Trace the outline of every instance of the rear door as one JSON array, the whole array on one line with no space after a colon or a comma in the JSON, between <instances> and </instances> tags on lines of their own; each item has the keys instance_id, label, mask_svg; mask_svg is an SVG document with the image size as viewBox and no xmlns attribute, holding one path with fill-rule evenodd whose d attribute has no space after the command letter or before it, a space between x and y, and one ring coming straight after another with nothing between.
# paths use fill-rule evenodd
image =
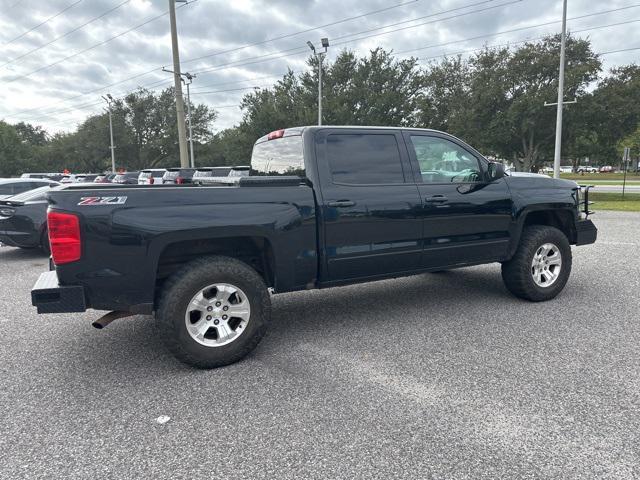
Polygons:
<instances>
[{"instance_id":1,"label":"rear door","mask_svg":"<svg viewBox=\"0 0 640 480\"><path fill-rule=\"evenodd\" d=\"M321 217L324 234L323 263L326 278L333 283L361 278L383 277L390 274L420 269L422 222L419 213L421 202L417 186L412 176L406 148L400 130L370 129L327 129L317 131L315 145L319 177L322 184Z\"/></svg>"},{"instance_id":2,"label":"rear door","mask_svg":"<svg viewBox=\"0 0 640 480\"><path fill-rule=\"evenodd\" d=\"M509 190L504 179L490 181L487 172L488 162L479 154L458 139L439 132L409 131L404 134L415 174L422 204L420 215L423 221L423 238L424 250L421 263L424 268L436 268L464 264L489 262L506 258L509 242L509 231L512 215L512 203Z\"/></svg>"}]
</instances>

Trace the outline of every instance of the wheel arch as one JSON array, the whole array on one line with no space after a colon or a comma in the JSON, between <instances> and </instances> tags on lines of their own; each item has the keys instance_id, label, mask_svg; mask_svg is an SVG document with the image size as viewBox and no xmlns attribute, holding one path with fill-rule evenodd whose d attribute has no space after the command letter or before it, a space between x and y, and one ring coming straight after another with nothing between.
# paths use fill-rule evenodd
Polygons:
<instances>
[{"instance_id":1,"label":"wheel arch","mask_svg":"<svg viewBox=\"0 0 640 480\"><path fill-rule=\"evenodd\" d=\"M575 209L563 207L564 208L542 206L540 207L532 207L527 209L521 214L511 247L510 251L510 255L514 254L520 241L522 233L525 227L532 225L539 225L548 226L556 228L565 234L570 244L575 244L577 239L576 228L575 226L577 213Z\"/></svg>"},{"instance_id":2,"label":"wheel arch","mask_svg":"<svg viewBox=\"0 0 640 480\"><path fill-rule=\"evenodd\" d=\"M217 255L229 257L242 261L258 272L268 287L273 287L276 282L276 262L275 253L271 240L265 236L247 235L232 236L209 238L185 238L167 243L160 250L155 269L155 276L156 292L161 287L165 280L185 264L198 258L209 255Z\"/></svg>"}]
</instances>

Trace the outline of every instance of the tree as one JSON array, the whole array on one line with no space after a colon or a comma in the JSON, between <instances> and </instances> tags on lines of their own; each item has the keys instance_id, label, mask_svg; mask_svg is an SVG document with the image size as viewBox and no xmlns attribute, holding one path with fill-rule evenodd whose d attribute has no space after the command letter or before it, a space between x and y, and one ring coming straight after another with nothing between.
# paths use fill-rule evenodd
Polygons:
<instances>
[{"instance_id":1,"label":"tree","mask_svg":"<svg viewBox=\"0 0 640 480\"><path fill-rule=\"evenodd\" d=\"M14 176L23 173L23 166L29 164L30 157L29 155L28 146L24 144L14 126L10 125L3 121L0 121L0 176Z\"/></svg>"},{"instance_id":2,"label":"tree","mask_svg":"<svg viewBox=\"0 0 640 480\"><path fill-rule=\"evenodd\" d=\"M448 131L464 138L488 154L513 160L519 170L529 170L542 158L552 156L555 131L555 110L544 106L544 102L555 98L557 91L558 63L560 44L560 36L545 37L542 41L525 43L521 48L485 49L465 61L446 59L428 69L427 77L428 83L423 97L421 118L434 116L439 127L447 127ZM579 98L586 95L588 85L595 80L600 69L600 61L591 50L589 42L568 36L566 47L565 98ZM565 129L568 139L572 138L570 127Z\"/></svg>"}]
</instances>

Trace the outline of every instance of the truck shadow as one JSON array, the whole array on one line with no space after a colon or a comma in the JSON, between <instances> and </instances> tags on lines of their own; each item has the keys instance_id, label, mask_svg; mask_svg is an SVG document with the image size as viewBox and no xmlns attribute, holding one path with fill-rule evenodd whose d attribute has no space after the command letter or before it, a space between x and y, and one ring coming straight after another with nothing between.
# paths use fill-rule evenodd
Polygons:
<instances>
[{"instance_id":1,"label":"truck shadow","mask_svg":"<svg viewBox=\"0 0 640 480\"><path fill-rule=\"evenodd\" d=\"M437 313L444 305L448 312L455 313L457 309L462 313L477 309L479 305L485 305L494 302L522 302L510 295L502 283L499 268L462 269L436 274L425 274L409 277L338 288L297 293L273 297L272 331L287 330L293 321L298 325L310 325L340 323L342 318L347 315L351 324L365 324L374 320L387 321L389 317L397 317L397 312L430 317L429 312Z\"/></svg>"}]
</instances>

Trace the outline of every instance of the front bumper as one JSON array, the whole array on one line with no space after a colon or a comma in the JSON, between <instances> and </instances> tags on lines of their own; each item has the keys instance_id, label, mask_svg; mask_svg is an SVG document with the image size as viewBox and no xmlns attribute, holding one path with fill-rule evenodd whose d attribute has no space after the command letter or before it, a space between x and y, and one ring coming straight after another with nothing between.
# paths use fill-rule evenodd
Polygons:
<instances>
[{"instance_id":1,"label":"front bumper","mask_svg":"<svg viewBox=\"0 0 640 480\"><path fill-rule=\"evenodd\" d=\"M57 275L55 271L50 271L41 274L31 291L32 304L37 307L38 314L49 313L83 312L87 309L85 296L83 287L78 285L70 286L63 286L59 285Z\"/></svg>"},{"instance_id":2,"label":"front bumper","mask_svg":"<svg viewBox=\"0 0 640 480\"><path fill-rule=\"evenodd\" d=\"M576 222L576 244L577 246L595 243L597 236L597 229L591 220L585 219Z\"/></svg>"}]
</instances>

